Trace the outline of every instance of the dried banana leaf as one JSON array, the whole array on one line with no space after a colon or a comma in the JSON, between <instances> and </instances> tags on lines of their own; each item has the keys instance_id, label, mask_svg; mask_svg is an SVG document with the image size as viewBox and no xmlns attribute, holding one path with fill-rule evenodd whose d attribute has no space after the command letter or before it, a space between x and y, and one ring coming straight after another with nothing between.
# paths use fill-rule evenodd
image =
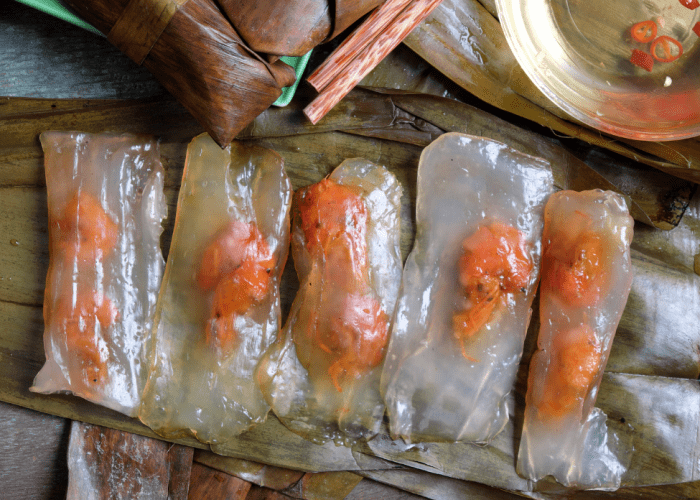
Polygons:
<instances>
[{"instance_id":1,"label":"dried banana leaf","mask_svg":"<svg viewBox=\"0 0 700 500\"><path fill-rule=\"evenodd\" d=\"M306 500L342 500L362 481L362 476L352 472L324 472L322 473L307 473L302 478L295 486L284 491L287 495Z\"/></svg>"},{"instance_id":2,"label":"dried banana leaf","mask_svg":"<svg viewBox=\"0 0 700 500\"><path fill-rule=\"evenodd\" d=\"M466 92L435 69L412 51L405 44L400 44L371 71L358 85L365 87L395 89L457 99Z\"/></svg>"},{"instance_id":3,"label":"dried banana leaf","mask_svg":"<svg viewBox=\"0 0 700 500\"><path fill-rule=\"evenodd\" d=\"M384 484L391 485L406 491L428 498L436 500L461 500L466 498L474 500L515 500L521 497L517 494L487 486L479 483L455 479L408 467L390 470L377 470L367 465L363 470L357 473L361 476Z\"/></svg>"},{"instance_id":4,"label":"dried banana leaf","mask_svg":"<svg viewBox=\"0 0 700 500\"><path fill-rule=\"evenodd\" d=\"M578 141L573 145L526 130L465 103L437 96L376 90L356 89L325 117L321 126L314 127L299 121L299 109L271 109L261 115L240 134L239 138L272 137L334 130L421 146L426 146L443 132L459 132L491 138L528 154L545 158L552 164L556 187L563 189L585 190L597 188L616 191L626 196L635 220L664 229L671 229L677 225L696 186L692 183L636 163L605 150Z\"/></svg>"},{"instance_id":5,"label":"dried banana leaf","mask_svg":"<svg viewBox=\"0 0 700 500\"><path fill-rule=\"evenodd\" d=\"M327 0L299 0L295 1L263 0L219 0L222 9L238 33L254 51L279 56L303 56L326 38L331 31L332 15Z\"/></svg>"},{"instance_id":6,"label":"dried banana leaf","mask_svg":"<svg viewBox=\"0 0 700 500\"><path fill-rule=\"evenodd\" d=\"M697 466L699 448L697 440L700 408L700 388L695 380L605 373L597 404L608 416L608 424L618 434L622 448L629 454L630 465L622 480L622 486L655 485L698 480L700 473ZM448 444L424 443L410 447L382 436L358 448L362 452L432 473L469 481L474 481L498 488L519 491L530 491L533 485L515 474L515 462L522 416L522 392L511 400L515 416L503 432L489 446L483 447L467 444Z\"/></svg>"},{"instance_id":7,"label":"dried banana leaf","mask_svg":"<svg viewBox=\"0 0 700 500\"><path fill-rule=\"evenodd\" d=\"M662 170L670 174L695 182L700 181L700 142L697 138L667 142L651 142L614 138L575 122L545 97L534 85L519 66L509 48L490 1L485 3L489 10L477 0L444 0L425 22L418 26L404 41L406 45L456 83L489 104L546 127L566 136L577 138Z\"/></svg>"},{"instance_id":8,"label":"dried banana leaf","mask_svg":"<svg viewBox=\"0 0 700 500\"><path fill-rule=\"evenodd\" d=\"M190 473L192 466L193 449L156 440L120 431L74 421L71 425L71 430L68 454L69 480L67 498L79 500L110 498L168 498L174 500L187 500L190 483Z\"/></svg>"},{"instance_id":9,"label":"dried banana leaf","mask_svg":"<svg viewBox=\"0 0 700 500\"><path fill-rule=\"evenodd\" d=\"M266 0L219 0L219 4L238 33L254 51L275 56L302 56L324 41L336 36L373 8L380 4L382 0L296 0L292 1Z\"/></svg>"},{"instance_id":10,"label":"dried banana leaf","mask_svg":"<svg viewBox=\"0 0 700 500\"><path fill-rule=\"evenodd\" d=\"M291 486L299 481L304 476L305 472L271 466L263 463L219 455L207 451L197 450L194 455L194 461L202 464L214 469L230 474L257 485L277 490L283 490Z\"/></svg>"},{"instance_id":11,"label":"dried banana leaf","mask_svg":"<svg viewBox=\"0 0 700 500\"><path fill-rule=\"evenodd\" d=\"M201 124L222 147L228 144L245 125L274 102L281 95L281 88L295 81L294 70L280 61L270 65L249 48L231 27L211 0L189 0L178 9L142 61L136 61L148 69L158 80ZM128 0L111 1L105 0L68 0L68 4L83 18L105 34L109 34L115 25L125 23L122 13L127 8Z\"/></svg>"},{"instance_id":12,"label":"dried banana leaf","mask_svg":"<svg viewBox=\"0 0 700 500\"><path fill-rule=\"evenodd\" d=\"M0 125L5 133L0 138L0 231L6 235L0 259L0 400L62 416L152 436L151 430L126 417L68 396L37 396L26 391L43 361L41 346L42 318L41 304L48 254L45 187L42 178L42 154L36 139L39 132L48 129L116 130L161 135L161 155L166 171L166 190L170 207L174 209L186 144L202 128L171 99L150 102L46 101L9 99L0 108ZM646 297L625 313L617 338L625 341L615 343L598 403L625 433L631 433L635 448L629 480L635 483L694 481L689 463L690 447L697 443L697 402L698 330L688 327L700 314L692 297L699 296L692 266L700 244L700 207L695 199L673 231L659 231L638 223L633 246L641 296L652 283L665 294L648 309ZM284 159L294 188L318 181L345 158L360 155L393 171L405 189L402 213L402 251L405 256L412 245L416 170L419 154L432 135L444 132L437 117L420 118L417 103L397 105L399 97L388 94L369 99L370 92L354 91L343 114L328 114L330 126L319 130L296 121L291 113L284 122L275 125L276 110L268 110L261 118L264 128L251 127L246 140L276 150ZM286 432L275 418L244 436L229 450L220 450L252 461L309 470L360 470L366 467L364 455L331 445L320 449ZM376 452L396 461L388 466L395 470L398 462L404 462L409 468L473 478L483 483L494 478L517 487L522 480L507 473L497 478L500 468L513 470L518 428L509 430L512 439L486 450L495 468L479 472L450 463L450 452L427 447L406 456L392 452L389 443L376 442ZM290 304L296 289L292 265L283 278L283 309ZM357 99L364 114L370 117L374 104L379 114L364 130L360 118L351 117ZM408 143L353 134L370 131L391 138L406 138L411 128L417 132ZM522 382L512 404L516 423L522 404ZM445 105L437 103L436 115L455 107L454 101L445 100ZM682 313L668 306L668 300L685 305ZM539 136L533 135L533 145L546 151L552 146L541 146ZM619 183L637 182L631 170ZM462 121L476 124L475 114L465 114ZM593 498L601 493L585 492L576 498ZM694 496L680 486L672 491ZM483 123L471 133L489 130ZM182 440L191 446L201 446L193 440ZM444 469L421 463L421 458ZM668 491L661 486L647 492ZM166 251L169 241L167 236L162 240ZM576 148L567 153L576 158ZM493 119L484 114L485 124ZM458 113L448 120L458 121Z\"/></svg>"}]
</instances>

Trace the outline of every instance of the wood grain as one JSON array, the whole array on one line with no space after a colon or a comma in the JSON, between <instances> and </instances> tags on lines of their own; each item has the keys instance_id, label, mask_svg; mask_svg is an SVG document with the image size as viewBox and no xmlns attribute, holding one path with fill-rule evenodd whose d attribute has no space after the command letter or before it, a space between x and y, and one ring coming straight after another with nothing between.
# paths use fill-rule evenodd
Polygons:
<instances>
[{"instance_id":1,"label":"wood grain","mask_svg":"<svg viewBox=\"0 0 700 500\"><path fill-rule=\"evenodd\" d=\"M442 0L412 0L387 26L373 41L370 45L363 48L353 60L348 63L310 104L304 108L304 113L314 125L322 118L390 52L419 24L440 4Z\"/></svg>"},{"instance_id":2,"label":"wood grain","mask_svg":"<svg viewBox=\"0 0 700 500\"><path fill-rule=\"evenodd\" d=\"M191 485L188 498L192 500L217 500L221 499L236 500L245 500L251 488L251 484L238 478L207 467L198 463L193 463L192 468Z\"/></svg>"},{"instance_id":3,"label":"wood grain","mask_svg":"<svg viewBox=\"0 0 700 500\"><path fill-rule=\"evenodd\" d=\"M5 403L0 401L0 429L3 433L4 438L0 443L0 497L11 499L21 499L48 500L65 497L68 481L67 453L70 429L70 422L54 416L29 410Z\"/></svg>"},{"instance_id":4,"label":"wood grain","mask_svg":"<svg viewBox=\"0 0 700 500\"><path fill-rule=\"evenodd\" d=\"M192 448L171 444L121 431L73 421L68 455L70 471L67 498L78 500L109 498L169 498L173 500L186 500L189 487L193 452Z\"/></svg>"},{"instance_id":5,"label":"wood grain","mask_svg":"<svg viewBox=\"0 0 700 500\"><path fill-rule=\"evenodd\" d=\"M412 0L388 0L376 9L349 35L307 79L308 83L319 92L335 79L336 75L361 53L364 48L376 39L379 35Z\"/></svg>"}]
</instances>

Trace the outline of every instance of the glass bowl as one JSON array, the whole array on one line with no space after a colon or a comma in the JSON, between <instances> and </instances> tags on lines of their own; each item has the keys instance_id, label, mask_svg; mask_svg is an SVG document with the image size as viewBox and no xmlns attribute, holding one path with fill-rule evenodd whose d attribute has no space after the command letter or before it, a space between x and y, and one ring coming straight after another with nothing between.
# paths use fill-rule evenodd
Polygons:
<instances>
[{"instance_id":1,"label":"glass bowl","mask_svg":"<svg viewBox=\"0 0 700 500\"><path fill-rule=\"evenodd\" d=\"M509 44L522 68L540 90L569 115L577 120L607 133L631 139L660 141L682 139L700 135L700 10L697 0L497 0L499 18ZM650 29L652 24L636 25L651 20L656 29Z\"/></svg>"}]
</instances>

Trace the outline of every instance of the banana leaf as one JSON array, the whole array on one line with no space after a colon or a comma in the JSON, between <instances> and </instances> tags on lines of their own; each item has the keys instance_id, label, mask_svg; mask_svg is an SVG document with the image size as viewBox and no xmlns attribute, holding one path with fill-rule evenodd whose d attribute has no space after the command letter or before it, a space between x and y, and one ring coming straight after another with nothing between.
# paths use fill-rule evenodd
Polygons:
<instances>
[{"instance_id":1,"label":"banana leaf","mask_svg":"<svg viewBox=\"0 0 700 500\"><path fill-rule=\"evenodd\" d=\"M149 428L117 413L69 396L40 396L27 391L42 362L42 296L48 260L47 213L41 151L37 140L38 132L50 129L97 131L106 129L154 134L161 137L161 154L166 173L166 192L172 214L175 205L187 142L202 129L173 99L165 98L150 102L7 100L0 110L0 125L5 133L0 138L0 231L7 236L0 260L0 400L61 416L153 437ZM700 316L697 275L692 271L700 237L700 207L694 198L686 210L680 210L667 223L678 227L664 232L638 222L633 243L637 291L625 312L597 404L608 414L612 426L634 447L624 485L656 485L700 480L695 469L700 393L697 381L700 332L692 320ZM511 147L528 148L560 165L560 178L585 185L604 181L628 190L630 199L638 198L644 171L614 166L603 176L573 149L452 100L422 95L380 94L361 89L352 93L343 109L330 113L321 128L307 125L293 110L268 110L247 129L244 140L276 150L283 157L294 188L319 180L347 157L362 156L392 170L405 188L402 211L402 251L405 258L413 242L416 169L421 149L436 136L458 127L470 127L468 133L500 133L501 141L512 140ZM423 445L409 449L383 435L355 450L331 445L321 448L288 433L274 417L219 452L255 462L308 471L366 471L368 453L385 459L386 477L404 468L433 475L526 492L533 487L515 474L514 469L528 355L527 351L511 403L513 421L490 447L478 448L467 445ZM688 203L691 196L657 178L658 190L655 208L642 211L647 217ZM283 315L287 312L297 288L292 265L283 277ZM167 226L162 248L167 252L172 226ZM407 488L419 488L421 480L405 478ZM176 442L204 448L192 438ZM652 302L653 290L662 295ZM528 349L535 345L530 335Z\"/></svg>"},{"instance_id":2,"label":"banana leaf","mask_svg":"<svg viewBox=\"0 0 700 500\"><path fill-rule=\"evenodd\" d=\"M526 130L477 108L448 98L430 95L379 90L358 89L349 95L325 117L320 126L313 127L300 120L300 109L267 110L239 135L239 139L282 136L310 133L316 130L349 132L354 134L406 143L425 147L443 132L458 132L487 137L504 143L525 153L547 159L553 167L556 186L561 189L585 190L597 188L616 191L626 196L633 216L638 221L664 229L670 229L676 226L695 189L695 184L631 161L602 149L578 142L575 149L570 143L565 146L560 140ZM374 110L368 119L360 121L366 110Z\"/></svg>"},{"instance_id":3,"label":"banana leaf","mask_svg":"<svg viewBox=\"0 0 700 500\"><path fill-rule=\"evenodd\" d=\"M283 490L295 484L304 476L305 472L271 466L263 463L223 456L210 452L202 450L197 450L194 454L193 460L214 469L230 474L257 485L277 490Z\"/></svg>"},{"instance_id":4,"label":"banana leaf","mask_svg":"<svg viewBox=\"0 0 700 500\"><path fill-rule=\"evenodd\" d=\"M552 130L567 137L576 138L694 182L700 181L700 140L696 138L668 142L638 141L613 137L576 122L545 97L528 78L518 64L509 48L502 29L497 19L495 8L491 0L481 3L477 0L444 0L438 8L404 40L405 44L453 81L486 103Z\"/></svg>"},{"instance_id":5,"label":"banana leaf","mask_svg":"<svg viewBox=\"0 0 700 500\"><path fill-rule=\"evenodd\" d=\"M211 0L198 0L160 4L154 0L138 4L122 0L116 2L100 0L67 0L68 5L81 17L108 36L109 40L138 64L143 64L166 89L183 104L222 148L228 145L238 132L279 97L284 87L292 84L297 79L293 69L281 61L269 63L247 46ZM158 12L155 18L165 22L163 26L150 25L148 20L155 17L146 13ZM173 9L172 17L168 20L167 13Z\"/></svg>"}]
</instances>

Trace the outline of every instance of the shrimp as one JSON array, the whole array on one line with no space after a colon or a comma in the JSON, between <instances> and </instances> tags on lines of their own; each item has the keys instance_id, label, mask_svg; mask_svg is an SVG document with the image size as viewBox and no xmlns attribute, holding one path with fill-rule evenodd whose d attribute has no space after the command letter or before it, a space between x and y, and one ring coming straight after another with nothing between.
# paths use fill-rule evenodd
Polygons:
<instances>
[{"instance_id":1,"label":"shrimp","mask_svg":"<svg viewBox=\"0 0 700 500\"><path fill-rule=\"evenodd\" d=\"M593 329L589 326L584 324L562 333L554 339L553 358L541 396L541 400L536 403L539 418L562 418L573 410L582 406L581 402L590 389L600 372L602 353L602 346Z\"/></svg>"},{"instance_id":2,"label":"shrimp","mask_svg":"<svg viewBox=\"0 0 700 500\"><path fill-rule=\"evenodd\" d=\"M337 391L342 392L342 381L346 378L357 378L382 362L388 337L388 318L380 303L370 293L368 272L367 241L368 210L360 195L353 188L336 183L329 179L325 179L306 190L299 198L298 224L306 242L305 246L314 261L326 263L320 271L322 283L326 283L335 290L329 292L324 307L328 307L332 319L328 322L323 320L317 315L304 336L295 335L294 340L300 352L300 359L307 367L312 361L311 351L319 348L326 356L329 365L327 373Z\"/></svg>"},{"instance_id":3,"label":"shrimp","mask_svg":"<svg viewBox=\"0 0 700 500\"><path fill-rule=\"evenodd\" d=\"M205 341L226 351L230 349L237 337L235 326L236 317L245 314L253 305L262 301L268 293L271 277L271 272L275 265L275 259L265 238L254 224L237 220L233 220L215 236L214 240L206 247L202 255L196 278L199 287L204 291L213 290L212 310L205 328Z\"/></svg>"},{"instance_id":4,"label":"shrimp","mask_svg":"<svg viewBox=\"0 0 700 500\"><path fill-rule=\"evenodd\" d=\"M453 325L455 338L461 342L462 353L465 358L475 361L467 352L465 342L476 334L488 323L498 304L502 302L506 293L525 293L533 268L533 263L527 252L527 246L524 234L511 226L498 222L494 222L487 226L481 226L462 242L463 252L458 262L459 280L463 292L466 308L453 314Z\"/></svg>"},{"instance_id":5,"label":"shrimp","mask_svg":"<svg viewBox=\"0 0 700 500\"><path fill-rule=\"evenodd\" d=\"M566 251L557 245L552 245L547 253L552 260L545 271L546 281L542 284L549 290L555 291L568 304L575 307L591 306L597 304L600 300L602 291L605 285L605 274L602 270L603 266L603 247L600 237L589 231L582 231Z\"/></svg>"},{"instance_id":6,"label":"shrimp","mask_svg":"<svg viewBox=\"0 0 700 500\"><path fill-rule=\"evenodd\" d=\"M247 259L238 268L223 277L216 286L213 299L212 312L205 329L205 339L208 344L220 346L223 350L228 350L237 338L235 327L235 318L246 313L254 304L263 300L267 294L270 284L270 269L251 259Z\"/></svg>"},{"instance_id":7,"label":"shrimp","mask_svg":"<svg viewBox=\"0 0 700 500\"><path fill-rule=\"evenodd\" d=\"M595 406L598 390L616 331L631 288L632 274L630 250L633 222L623 197L613 192L593 190L584 192L562 191L553 194L546 204L543 240L542 285L540 291L540 326L537 342L538 349L533 355L530 363L524 420L517 465L518 473L534 481L551 475L563 485L581 488L615 488L619 486L626 458L617 455L604 413Z\"/></svg>"},{"instance_id":8,"label":"shrimp","mask_svg":"<svg viewBox=\"0 0 700 500\"><path fill-rule=\"evenodd\" d=\"M240 266L247 260L258 262L264 269L271 270L275 265L275 259L266 240L255 225L238 220L233 220L215 236L214 240L207 246L202 255L196 277L199 287L204 291L214 288L222 277L233 271Z\"/></svg>"},{"instance_id":9,"label":"shrimp","mask_svg":"<svg viewBox=\"0 0 700 500\"><path fill-rule=\"evenodd\" d=\"M82 361L85 381L89 383L102 384L107 376L107 368L105 359L100 353L95 338L97 323L103 330L113 324L118 319L118 311L109 298L98 292L78 292L73 301L73 295L69 293L61 296L51 314L51 322L65 332L66 345L69 351Z\"/></svg>"},{"instance_id":10,"label":"shrimp","mask_svg":"<svg viewBox=\"0 0 700 500\"><path fill-rule=\"evenodd\" d=\"M62 218L53 222L53 227L58 233L58 246L64 253L69 260L76 260L80 263L87 263L100 261L112 252L116 245L118 237L118 226L105 211L99 201L89 194L83 191L78 191L65 207Z\"/></svg>"}]
</instances>

